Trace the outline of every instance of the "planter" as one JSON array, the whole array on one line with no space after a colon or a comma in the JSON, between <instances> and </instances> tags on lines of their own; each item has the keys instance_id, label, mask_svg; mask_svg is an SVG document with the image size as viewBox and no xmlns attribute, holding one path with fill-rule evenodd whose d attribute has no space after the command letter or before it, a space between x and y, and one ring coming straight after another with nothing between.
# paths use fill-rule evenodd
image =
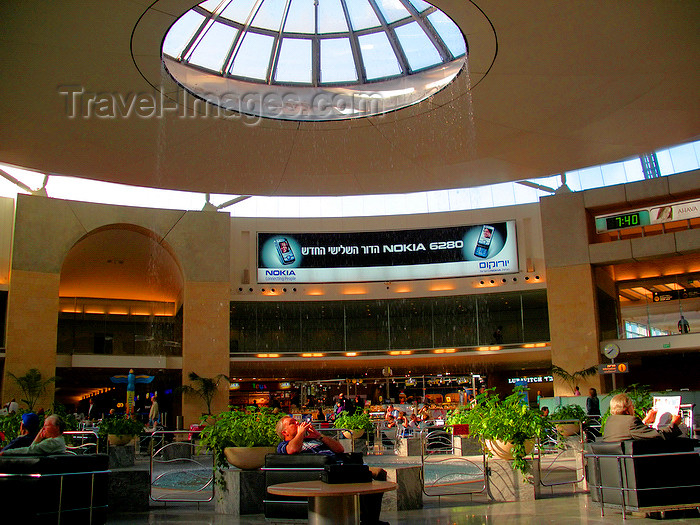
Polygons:
<instances>
[{"instance_id":1,"label":"planter","mask_svg":"<svg viewBox=\"0 0 700 525\"><path fill-rule=\"evenodd\" d=\"M114 446L121 446L129 444L134 438L134 436L126 434L127 435L119 434L108 434L108 441L109 445Z\"/></svg>"},{"instance_id":2,"label":"planter","mask_svg":"<svg viewBox=\"0 0 700 525\"><path fill-rule=\"evenodd\" d=\"M360 429L358 430L343 430L342 432L343 436L347 439L358 439L365 435L365 431L364 429Z\"/></svg>"},{"instance_id":3,"label":"planter","mask_svg":"<svg viewBox=\"0 0 700 525\"><path fill-rule=\"evenodd\" d=\"M276 447L225 447L224 452L226 458L231 465L243 470L249 470L261 468L265 463L265 455L276 452Z\"/></svg>"},{"instance_id":4,"label":"planter","mask_svg":"<svg viewBox=\"0 0 700 525\"><path fill-rule=\"evenodd\" d=\"M511 442L504 442L496 440L485 440L484 443L487 449L496 457L507 460L513 460L514 458L511 452L513 445ZM534 440L525 440L525 446L526 454L530 454L534 448Z\"/></svg>"},{"instance_id":5,"label":"planter","mask_svg":"<svg viewBox=\"0 0 700 525\"><path fill-rule=\"evenodd\" d=\"M567 437L579 434L580 430L580 425L576 423L564 423L560 424L556 424L556 429L558 433L565 437Z\"/></svg>"}]
</instances>

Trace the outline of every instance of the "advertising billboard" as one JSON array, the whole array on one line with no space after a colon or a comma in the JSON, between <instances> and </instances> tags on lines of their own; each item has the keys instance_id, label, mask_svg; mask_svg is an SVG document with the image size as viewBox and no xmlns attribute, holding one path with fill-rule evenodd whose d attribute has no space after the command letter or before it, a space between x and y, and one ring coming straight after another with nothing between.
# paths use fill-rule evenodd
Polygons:
<instances>
[{"instance_id":1,"label":"advertising billboard","mask_svg":"<svg viewBox=\"0 0 700 525\"><path fill-rule=\"evenodd\" d=\"M259 283L314 283L390 281L473 276L510 273L516 273L518 268L515 220L484 224L428 229L361 232L287 233L258 233L258 264L257 271Z\"/></svg>"}]
</instances>

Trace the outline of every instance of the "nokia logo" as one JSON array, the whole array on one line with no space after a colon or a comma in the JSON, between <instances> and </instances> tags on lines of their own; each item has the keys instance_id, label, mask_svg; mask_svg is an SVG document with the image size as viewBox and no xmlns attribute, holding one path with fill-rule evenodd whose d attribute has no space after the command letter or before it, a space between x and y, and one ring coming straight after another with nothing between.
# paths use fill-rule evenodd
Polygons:
<instances>
[{"instance_id":1,"label":"nokia logo","mask_svg":"<svg viewBox=\"0 0 700 525\"><path fill-rule=\"evenodd\" d=\"M296 275L294 271L295 270L289 270L275 269L273 270L265 270L265 275L268 276L294 276Z\"/></svg>"},{"instance_id":2,"label":"nokia logo","mask_svg":"<svg viewBox=\"0 0 700 525\"><path fill-rule=\"evenodd\" d=\"M509 260L501 260L497 261L485 261L479 263L479 269L485 269L489 270L501 268L507 268L509 264Z\"/></svg>"}]
</instances>

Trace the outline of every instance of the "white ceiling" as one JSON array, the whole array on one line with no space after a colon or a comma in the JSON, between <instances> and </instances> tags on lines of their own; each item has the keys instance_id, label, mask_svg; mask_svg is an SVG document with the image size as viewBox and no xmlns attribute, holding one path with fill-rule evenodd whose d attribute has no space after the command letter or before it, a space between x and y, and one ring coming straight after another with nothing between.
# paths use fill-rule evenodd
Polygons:
<instances>
[{"instance_id":1,"label":"white ceiling","mask_svg":"<svg viewBox=\"0 0 700 525\"><path fill-rule=\"evenodd\" d=\"M161 72L160 45L167 27L194 3L190 0L62 2L26 1L0 3L0 62L4 66L0 88L0 161L51 173L144 186L226 194L277 195L341 195L406 192L471 186L543 176L626 158L700 137L700 31L700 3L696 0L646 0L642 2L521 0L436 0L432 2L455 20L466 35L470 49L470 70L429 101L376 118L326 123L305 123L192 116L193 97L188 97L189 117L183 119L170 110L165 118L146 118L136 115L100 118L84 102L81 114L69 119L70 97L59 93L71 89L110 94L129 102L135 94L184 98L172 80ZM175 108L173 100L166 98L166 107Z\"/></svg>"}]
</instances>

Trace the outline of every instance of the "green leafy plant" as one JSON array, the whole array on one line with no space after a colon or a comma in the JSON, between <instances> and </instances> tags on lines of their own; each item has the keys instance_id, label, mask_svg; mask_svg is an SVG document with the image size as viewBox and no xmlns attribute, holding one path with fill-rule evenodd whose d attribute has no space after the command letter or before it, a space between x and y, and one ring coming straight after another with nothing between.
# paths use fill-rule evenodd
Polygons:
<instances>
[{"instance_id":1,"label":"green leafy plant","mask_svg":"<svg viewBox=\"0 0 700 525\"><path fill-rule=\"evenodd\" d=\"M445 424L449 426L459 424L467 424L470 417L468 413L470 409L463 407L461 408L457 408L453 410L448 412L446 418Z\"/></svg>"},{"instance_id":2,"label":"green leafy plant","mask_svg":"<svg viewBox=\"0 0 700 525\"><path fill-rule=\"evenodd\" d=\"M566 370L556 365L552 365L552 374L563 380L570 388L573 394L574 393L576 384L581 381L590 376L596 375L598 372L598 366L594 365L590 367L570 373Z\"/></svg>"},{"instance_id":3,"label":"green leafy plant","mask_svg":"<svg viewBox=\"0 0 700 525\"><path fill-rule=\"evenodd\" d=\"M37 401L46 390L49 384L54 383L57 377L52 377L44 380L40 371L36 368L32 368L24 375L19 377L9 371L8 374L16 383L22 392L25 399L20 400L27 405L29 411L33 411Z\"/></svg>"},{"instance_id":4,"label":"green leafy plant","mask_svg":"<svg viewBox=\"0 0 700 525\"><path fill-rule=\"evenodd\" d=\"M141 422L129 417L123 416L115 416L103 419L99 424L99 436L104 437L108 435L130 435L135 436L140 435L144 428L144 424Z\"/></svg>"},{"instance_id":5,"label":"green leafy plant","mask_svg":"<svg viewBox=\"0 0 700 525\"><path fill-rule=\"evenodd\" d=\"M201 432L199 450L206 448L214 453L218 468L226 468L228 464L224 452L225 447L254 447L258 446L267 447L275 446L281 441L275 432L276 423L285 415L280 413L274 413L272 409L264 407L260 409L251 406L246 410L236 410L219 413L209 420L205 427Z\"/></svg>"},{"instance_id":6,"label":"green leafy plant","mask_svg":"<svg viewBox=\"0 0 700 525\"><path fill-rule=\"evenodd\" d=\"M336 418L333 423L335 428L353 430L364 430L368 433L374 431L374 424L370 419L368 414L357 410L352 416L346 411L341 412Z\"/></svg>"},{"instance_id":7,"label":"green leafy plant","mask_svg":"<svg viewBox=\"0 0 700 525\"><path fill-rule=\"evenodd\" d=\"M551 415L551 419L556 420L576 420L584 422L587 420L587 415L584 409L579 405L569 404L558 407Z\"/></svg>"},{"instance_id":8,"label":"green leafy plant","mask_svg":"<svg viewBox=\"0 0 700 525\"><path fill-rule=\"evenodd\" d=\"M20 413L11 413L11 414L0 416L0 433L4 436L4 440L0 440L1 446L3 447L10 441L18 436L20 427L22 421Z\"/></svg>"},{"instance_id":9,"label":"green leafy plant","mask_svg":"<svg viewBox=\"0 0 700 525\"><path fill-rule=\"evenodd\" d=\"M454 411L448 415L447 424L469 424L469 435L480 440L483 444L486 440L499 441L512 444L513 468L520 471L524 475L528 473L530 468L526 460L526 441L545 437L546 431L550 429L551 424L543 418L540 411L530 409L528 405L523 403L524 388L516 387L511 395L501 400L497 394L493 394L491 389L477 396L475 405L469 410Z\"/></svg>"},{"instance_id":10,"label":"green leafy plant","mask_svg":"<svg viewBox=\"0 0 700 525\"><path fill-rule=\"evenodd\" d=\"M188 378L194 385L184 385L178 388L178 391L190 395L201 398L205 403L207 411L204 415L211 415L211 403L218 390L219 384L223 381L228 382L228 377L223 374L219 374L213 378L203 377L194 372L190 372Z\"/></svg>"}]
</instances>

